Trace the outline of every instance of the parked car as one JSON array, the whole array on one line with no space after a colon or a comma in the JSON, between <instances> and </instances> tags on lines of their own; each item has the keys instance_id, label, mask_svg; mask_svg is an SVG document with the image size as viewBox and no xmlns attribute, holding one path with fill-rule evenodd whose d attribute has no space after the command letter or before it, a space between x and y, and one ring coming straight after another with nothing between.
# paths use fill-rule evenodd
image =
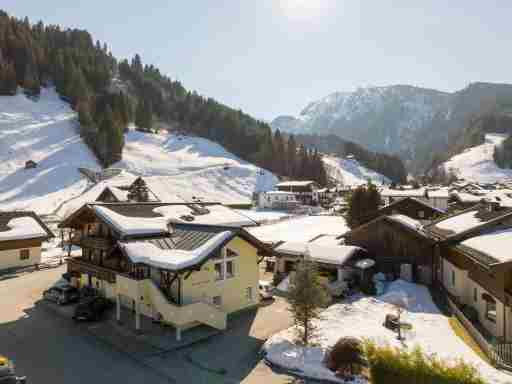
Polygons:
<instances>
[{"instance_id":1,"label":"parked car","mask_svg":"<svg viewBox=\"0 0 512 384\"><path fill-rule=\"evenodd\" d=\"M70 285L56 285L43 292L43 298L56 303L62 305L78 301L80 297L80 294L78 290Z\"/></svg>"},{"instance_id":2,"label":"parked car","mask_svg":"<svg viewBox=\"0 0 512 384\"><path fill-rule=\"evenodd\" d=\"M259 289L260 297L263 299L272 299L273 297L273 292L274 288L271 282L259 280Z\"/></svg>"},{"instance_id":3,"label":"parked car","mask_svg":"<svg viewBox=\"0 0 512 384\"><path fill-rule=\"evenodd\" d=\"M113 307L114 304L110 301L102 297L99 296L95 297L88 298L84 301L80 303L76 306L75 311L73 318L78 321L96 321L101 319L104 313L108 310Z\"/></svg>"},{"instance_id":4,"label":"parked car","mask_svg":"<svg viewBox=\"0 0 512 384\"><path fill-rule=\"evenodd\" d=\"M22 384L26 383L26 377L20 377L16 376L14 365L11 361L6 358L7 357L0 356L0 384Z\"/></svg>"}]
</instances>

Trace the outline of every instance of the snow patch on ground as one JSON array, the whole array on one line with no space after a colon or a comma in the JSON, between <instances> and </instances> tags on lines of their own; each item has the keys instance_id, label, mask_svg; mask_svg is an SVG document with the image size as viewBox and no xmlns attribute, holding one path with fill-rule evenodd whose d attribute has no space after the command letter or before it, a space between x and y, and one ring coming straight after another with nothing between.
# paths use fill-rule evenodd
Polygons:
<instances>
[{"instance_id":1,"label":"snow patch on ground","mask_svg":"<svg viewBox=\"0 0 512 384\"><path fill-rule=\"evenodd\" d=\"M401 342L397 340L396 333L382 326L386 313L396 313L395 305L400 304L408 308L402 315L402 320L413 325L413 329L405 333L406 338L405 343L407 350L419 345L425 353L436 356L441 360L455 362L459 358L471 364L480 372L486 382L497 384L512 383L512 376L497 370L485 362L454 333L447 318L438 309L433 302L427 288L400 280L390 283L386 293L378 297L369 297L357 296L344 303L332 305L323 312L321 319L317 321L319 346L314 348L304 348L296 346L293 342L296 338L295 327L290 328L271 337L263 347L267 359L272 363L291 370L300 370L303 375L313 378L336 381L334 374L323 366L322 361L326 350L337 342L341 337L348 336L360 338L369 338L380 344L403 348Z\"/></svg>"},{"instance_id":2,"label":"snow patch on ground","mask_svg":"<svg viewBox=\"0 0 512 384\"><path fill-rule=\"evenodd\" d=\"M464 152L452 157L452 158L443 164L446 171L454 173L457 177L473 182L491 183L498 182L502 182L506 179L512 179L512 169L502 169L498 167L494 161L493 156L495 146L500 145L507 137L507 135L499 134L485 134L485 143L465 150Z\"/></svg>"}]
</instances>

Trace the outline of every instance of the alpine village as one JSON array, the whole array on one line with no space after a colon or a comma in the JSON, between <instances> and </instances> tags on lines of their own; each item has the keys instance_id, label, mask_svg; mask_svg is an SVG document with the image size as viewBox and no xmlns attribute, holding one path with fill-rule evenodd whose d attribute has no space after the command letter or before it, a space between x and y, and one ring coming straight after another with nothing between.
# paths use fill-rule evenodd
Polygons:
<instances>
[{"instance_id":1,"label":"alpine village","mask_svg":"<svg viewBox=\"0 0 512 384\"><path fill-rule=\"evenodd\" d=\"M221 76L203 66L218 56L166 62L156 48L129 46L121 18L133 30L132 5L113 11L107 30L77 4L55 5L53 20L66 20L65 6L77 14L70 25L88 25L101 36L118 30L121 59L85 29L30 20L19 12L34 14L40 10L13 4L0 13L0 383L202 383L505 384L512 381L512 84L473 82L452 92L402 85L358 87L354 92L336 92L308 104L297 117L283 115L265 121L187 88L172 73L174 64L182 79L192 79L200 67L219 84ZM338 10L342 2L274 0L271 8L290 23L313 26ZM173 4L173 23L198 23L211 18L189 21L189 5ZM229 83L232 104L249 102L250 90ZM262 82L269 67L243 69ZM162 66L147 64L133 50L140 49ZM222 38L221 25L203 27ZM236 7L253 9L255 19L261 10L257 4ZM266 60L288 62L284 52L282 58L269 55ZM311 85L313 95L326 90ZM268 96L270 105L283 94ZM205 30L187 25L195 34ZM296 71L289 62L285 71Z\"/></svg>"}]
</instances>

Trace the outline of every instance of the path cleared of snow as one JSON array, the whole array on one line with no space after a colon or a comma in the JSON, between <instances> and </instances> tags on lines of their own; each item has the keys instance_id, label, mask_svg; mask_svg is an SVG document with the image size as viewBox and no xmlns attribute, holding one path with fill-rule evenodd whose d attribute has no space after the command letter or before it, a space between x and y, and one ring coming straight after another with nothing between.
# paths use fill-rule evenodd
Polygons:
<instances>
[{"instance_id":1,"label":"path cleared of snow","mask_svg":"<svg viewBox=\"0 0 512 384\"><path fill-rule=\"evenodd\" d=\"M453 157L444 164L445 169L454 173L457 177L473 182L492 183L497 182L501 182L507 179L512 179L512 169L502 169L498 167L494 161L493 156L495 146L499 145L509 136L501 134L486 134L484 144L469 148L463 152Z\"/></svg>"},{"instance_id":2,"label":"path cleared of snow","mask_svg":"<svg viewBox=\"0 0 512 384\"><path fill-rule=\"evenodd\" d=\"M50 213L62 202L82 193L87 186L87 182L78 171L78 166L96 169L101 168L94 155L82 141L79 135L76 114L67 103L60 100L55 90L42 88L39 101L33 101L20 92L14 96L0 96L0 195L1 209L30 209L42 214ZM25 169L25 163L28 159L37 162L37 167L33 169Z\"/></svg>"},{"instance_id":3,"label":"path cleared of snow","mask_svg":"<svg viewBox=\"0 0 512 384\"><path fill-rule=\"evenodd\" d=\"M322 160L326 169L327 175L341 185L356 187L360 185L365 184L370 180L377 185L390 184L390 179L382 175L377 172L367 168L362 165L355 159L348 159L332 156L324 156Z\"/></svg>"},{"instance_id":4,"label":"path cleared of snow","mask_svg":"<svg viewBox=\"0 0 512 384\"><path fill-rule=\"evenodd\" d=\"M403 347L396 337L395 333L382 326L386 313L396 313L395 304L405 305L407 311L402 314L402 319L413 326L412 331L406 332L405 344L408 349L418 345L428 354L435 355L441 360L456 362L459 358L471 364L477 369L487 382L497 384L512 383L512 375L497 370L485 362L454 333L449 323L448 318L441 314L433 302L427 288L400 280L390 284L385 294L375 298L358 296L346 303L332 305L322 313L322 318L317 322L319 347L311 348L296 347L292 342L296 337L294 326L269 338L263 347L268 360L277 365L293 370L301 370L306 377L336 381L334 374L322 365L325 350L335 344L341 337L348 336L360 338L369 338L382 345L390 345L396 347Z\"/></svg>"}]
</instances>

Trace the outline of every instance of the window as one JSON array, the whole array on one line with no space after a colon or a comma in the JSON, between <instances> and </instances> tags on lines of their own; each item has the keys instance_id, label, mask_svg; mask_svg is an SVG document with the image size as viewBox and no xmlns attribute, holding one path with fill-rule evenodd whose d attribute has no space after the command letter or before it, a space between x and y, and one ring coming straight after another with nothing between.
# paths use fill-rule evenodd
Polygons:
<instances>
[{"instance_id":1,"label":"window","mask_svg":"<svg viewBox=\"0 0 512 384\"><path fill-rule=\"evenodd\" d=\"M237 252L232 250L228 248L226 250L226 258L238 257L239 256Z\"/></svg>"},{"instance_id":2,"label":"window","mask_svg":"<svg viewBox=\"0 0 512 384\"><path fill-rule=\"evenodd\" d=\"M216 281L223 280L222 263L216 263L214 264L215 270L215 279Z\"/></svg>"},{"instance_id":3,"label":"window","mask_svg":"<svg viewBox=\"0 0 512 384\"><path fill-rule=\"evenodd\" d=\"M419 211L418 214L419 219L420 218L424 218L425 214L424 216L424 211Z\"/></svg>"},{"instance_id":4,"label":"window","mask_svg":"<svg viewBox=\"0 0 512 384\"><path fill-rule=\"evenodd\" d=\"M248 301L252 301L253 300L253 296L252 287L247 287L246 290L246 297Z\"/></svg>"},{"instance_id":5,"label":"window","mask_svg":"<svg viewBox=\"0 0 512 384\"><path fill-rule=\"evenodd\" d=\"M477 302L478 300L478 292L476 287L474 287L473 294L473 298L474 302Z\"/></svg>"},{"instance_id":6,"label":"window","mask_svg":"<svg viewBox=\"0 0 512 384\"><path fill-rule=\"evenodd\" d=\"M234 277L234 266L233 261L227 261L225 265L226 266L225 277L226 279Z\"/></svg>"},{"instance_id":7,"label":"window","mask_svg":"<svg viewBox=\"0 0 512 384\"><path fill-rule=\"evenodd\" d=\"M20 250L19 256L20 254L20 260L28 260L30 257L30 253L28 249L22 249L24 250Z\"/></svg>"},{"instance_id":8,"label":"window","mask_svg":"<svg viewBox=\"0 0 512 384\"><path fill-rule=\"evenodd\" d=\"M456 284L455 272L454 270L451 270L451 284L454 288Z\"/></svg>"},{"instance_id":9,"label":"window","mask_svg":"<svg viewBox=\"0 0 512 384\"><path fill-rule=\"evenodd\" d=\"M486 301L486 318L490 321L495 323L496 321L496 302L488 301Z\"/></svg>"},{"instance_id":10,"label":"window","mask_svg":"<svg viewBox=\"0 0 512 384\"><path fill-rule=\"evenodd\" d=\"M226 248L222 254L224 255L217 259L220 261L215 261L214 265L215 271L215 280L220 281L235 277L235 264L234 259L239 256L238 253L228 248Z\"/></svg>"},{"instance_id":11,"label":"window","mask_svg":"<svg viewBox=\"0 0 512 384\"><path fill-rule=\"evenodd\" d=\"M212 299L213 305L217 306L221 306L222 304L222 297L220 296L214 296Z\"/></svg>"}]
</instances>

